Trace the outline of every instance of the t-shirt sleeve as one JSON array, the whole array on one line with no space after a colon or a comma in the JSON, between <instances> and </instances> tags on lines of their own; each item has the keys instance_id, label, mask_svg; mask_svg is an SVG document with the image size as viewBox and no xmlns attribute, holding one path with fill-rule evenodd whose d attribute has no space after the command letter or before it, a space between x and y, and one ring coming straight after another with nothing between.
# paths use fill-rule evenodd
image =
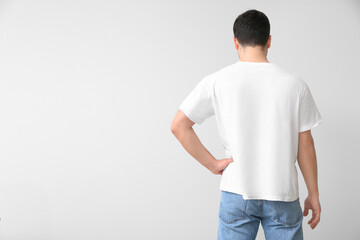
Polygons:
<instances>
[{"instance_id":1,"label":"t-shirt sleeve","mask_svg":"<svg viewBox=\"0 0 360 240\"><path fill-rule=\"evenodd\" d=\"M214 109L212 97L212 88L208 78L204 77L201 81L199 81L195 87L187 96L180 105L179 108L191 121L200 125L208 118L214 115Z\"/></svg>"},{"instance_id":2,"label":"t-shirt sleeve","mask_svg":"<svg viewBox=\"0 0 360 240\"><path fill-rule=\"evenodd\" d=\"M311 92L307 84L305 83L303 92L300 99L299 114L299 132L301 132L309 130L317 126L323 122L322 117L317 107Z\"/></svg>"}]
</instances>

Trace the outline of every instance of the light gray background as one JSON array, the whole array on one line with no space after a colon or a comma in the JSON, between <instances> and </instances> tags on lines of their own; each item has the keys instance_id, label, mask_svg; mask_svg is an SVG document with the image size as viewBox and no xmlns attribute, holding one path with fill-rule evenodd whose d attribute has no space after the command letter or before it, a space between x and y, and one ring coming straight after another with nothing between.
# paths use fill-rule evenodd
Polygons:
<instances>
[{"instance_id":1,"label":"light gray background","mask_svg":"<svg viewBox=\"0 0 360 240\"><path fill-rule=\"evenodd\" d=\"M213 175L186 152L170 131L171 122L181 102L201 78L238 60L232 37L232 25L238 15L252 7L263 12L270 18L272 41L268 59L302 77L309 85L325 123L313 129L318 159L320 196L322 207L321 223L312 231L304 218L304 239L359 239L359 185L360 60L360 6L358 1L260 1L134 1L0 1L0 239L4 240L141 239L216 239L218 223L219 191L220 175ZM195 129L204 144L215 157L221 158L223 154L214 116ZM306 194L304 181L299 170L302 207ZM261 225L257 239L265 239Z\"/></svg>"}]
</instances>

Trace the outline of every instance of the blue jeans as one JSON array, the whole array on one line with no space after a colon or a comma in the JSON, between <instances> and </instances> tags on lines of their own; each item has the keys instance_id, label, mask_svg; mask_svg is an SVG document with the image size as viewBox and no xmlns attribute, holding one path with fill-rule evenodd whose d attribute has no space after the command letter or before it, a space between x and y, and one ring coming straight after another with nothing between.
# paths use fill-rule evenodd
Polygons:
<instances>
[{"instance_id":1,"label":"blue jeans","mask_svg":"<svg viewBox=\"0 0 360 240\"><path fill-rule=\"evenodd\" d=\"M274 201L259 199L243 199L243 195L221 190L221 198L219 210L219 223L217 240L255 240L258 230L261 221L265 236L267 240L303 240L303 231L302 227L303 215L300 203L299 198L294 201L289 202L283 201Z\"/></svg>"}]
</instances>

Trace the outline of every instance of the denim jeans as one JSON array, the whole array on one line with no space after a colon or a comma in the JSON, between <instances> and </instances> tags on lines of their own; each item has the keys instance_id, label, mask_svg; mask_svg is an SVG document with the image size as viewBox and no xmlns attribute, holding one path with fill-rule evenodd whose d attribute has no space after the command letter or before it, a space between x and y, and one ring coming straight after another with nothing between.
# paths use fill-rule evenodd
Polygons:
<instances>
[{"instance_id":1,"label":"denim jeans","mask_svg":"<svg viewBox=\"0 0 360 240\"><path fill-rule=\"evenodd\" d=\"M221 190L221 198L219 210L219 223L217 240L255 240L258 230L261 221L265 236L267 240L303 240L303 231L302 226L303 216L299 198L294 201L287 202L285 201L275 201L259 199L243 199L243 195Z\"/></svg>"}]
</instances>

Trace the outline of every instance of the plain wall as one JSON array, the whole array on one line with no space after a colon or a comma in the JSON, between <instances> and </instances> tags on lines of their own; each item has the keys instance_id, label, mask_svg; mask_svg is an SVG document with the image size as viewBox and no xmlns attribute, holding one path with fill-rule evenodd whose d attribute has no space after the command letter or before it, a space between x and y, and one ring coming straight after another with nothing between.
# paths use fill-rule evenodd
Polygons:
<instances>
[{"instance_id":1,"label":"plain wall","mask_svg":"<svg viewBox=\"0 0 360 240\"><path fill-rule=\"evenodd\" d=\"M253 8L264 12L270 19L272 42L267 59L302 77L309 85L324 122L312 130L317 151L320 198L322 209L321 221L313 231L307 223L311 214L304 218L303 226L305 239L359 239L359 193L360 91L360 3L355 1L115 1L0 1L0 240L157 239L217 239L220 175L213 175L188 154L170 131L170 126L180 104L201 78L239 60L232 38L232 24L239 14ZM223 154L214 116L195 129L203 143L216 158L221 158ZM307 194L302 174L298 168L301 206ZM261 225L257 239L265 239Z\"/></svg>"}]
</instances>

